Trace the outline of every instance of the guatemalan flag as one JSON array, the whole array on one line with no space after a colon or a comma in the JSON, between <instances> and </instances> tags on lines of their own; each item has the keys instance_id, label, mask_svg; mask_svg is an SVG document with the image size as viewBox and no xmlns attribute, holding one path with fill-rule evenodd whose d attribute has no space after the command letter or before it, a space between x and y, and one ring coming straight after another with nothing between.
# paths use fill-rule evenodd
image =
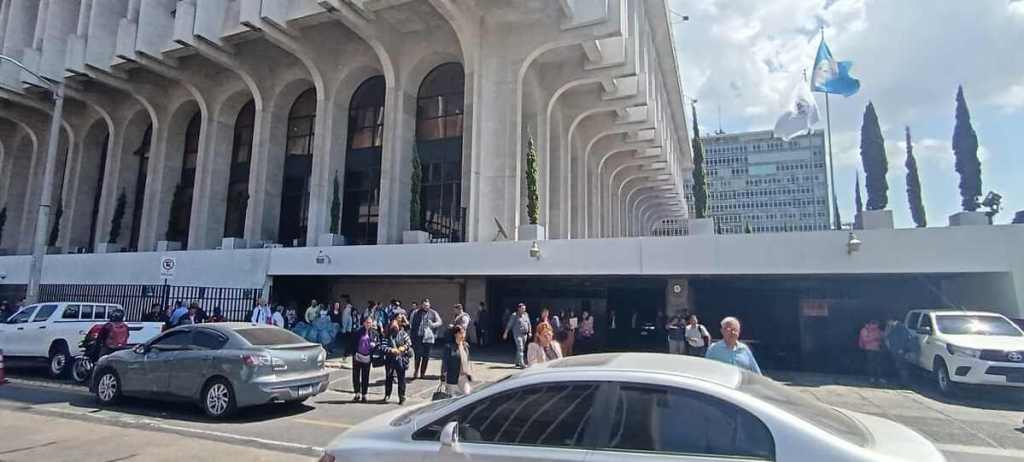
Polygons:
<instances>
[{"instance_id":1,"label":"guatemalan flag","mask_svg":"<svg viewBox=\"0 0 1024 462\"><path fill-rule=\"evenodd\" d=\"M816 92L839 94L847 97L857 93L860 87L860 81L848 75L853 62L847 61L836 61L823 38L818 49L811 80L811 89Z\"/></svg>"}]
</instances>

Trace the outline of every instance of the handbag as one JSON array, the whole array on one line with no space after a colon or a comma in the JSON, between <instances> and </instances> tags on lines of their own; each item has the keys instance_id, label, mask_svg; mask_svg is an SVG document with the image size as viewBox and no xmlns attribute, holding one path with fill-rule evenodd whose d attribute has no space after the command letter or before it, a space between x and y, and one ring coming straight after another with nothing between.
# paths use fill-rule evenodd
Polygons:
<instances>
[{"instance_id":1,"label":"handbag","mask_svg":"<svg viewBox=\"0 0 1024 462\"><path fill-rule=\"evenodd\" d=\"M387 361L387 355L386 350L383 344L378 344L378 346L371 351L370 356L370 362L372 367L381 367L385 365Z\"/></svg>"},{"instance_id":2,"label":"handbag","mask_svg":"<svg viewBox=\"0 0 1024 462\"><path fill-rule=\"evenodd\" d=\"M451 398L451 395L445 391L445 386L444 381L441 381L436 389L433 393L431 397L431 401L438 401Z\"/></svg>"},{"instance_id":3,"label":"handbag","mask_svg":"<svg viewBox=\"0 0 1024 462\"><path fill-rule=\"evenodd\" d=\"M354 355L354 360L362 364L366 364L371 363L371 356L369 355L365 355L358 352L357 351Z\"/></svg>"}]
</instances>

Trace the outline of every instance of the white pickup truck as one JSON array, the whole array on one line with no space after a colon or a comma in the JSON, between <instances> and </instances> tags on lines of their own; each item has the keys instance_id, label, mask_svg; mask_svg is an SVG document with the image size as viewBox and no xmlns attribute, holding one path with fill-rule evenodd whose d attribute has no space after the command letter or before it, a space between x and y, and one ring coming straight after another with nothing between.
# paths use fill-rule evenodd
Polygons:
<instances>
[{"instance_id":1,"label":"white pickup truck","mask_svg":"<svg viewBox=\"0 0 1024 462\"><path fill-rule=\"evenodd\" d=\"M49 361L49 374L54 377L61 377L68 371L71 363L72 353L78 355L80 342L94 325L105 323L109 313L116 309L121 309L121 305L86 302L50 302L26 306L21 309L0 326L0 348L6 357L34 359L45 359ZM129 343L134 344L146 342L161 333L163 324L158 322L129 322Z\"/></svg>"},{"instance_id":2,"label":"white pickup truck","mask_svg":"<svg viewBox=\"0 0 1024 462\"><path fill-rule=\"evenodd\" d=\"M904 324L891 329L886 339L890 351L898 361L924 369L933 375L940 390L946 394L955 393L957 384L988 385L1015 387L1024 387L1024 331L1007 318L997 313L980 311L945 310L912 310L907 314Z\"/></svg>"}]
</instances>

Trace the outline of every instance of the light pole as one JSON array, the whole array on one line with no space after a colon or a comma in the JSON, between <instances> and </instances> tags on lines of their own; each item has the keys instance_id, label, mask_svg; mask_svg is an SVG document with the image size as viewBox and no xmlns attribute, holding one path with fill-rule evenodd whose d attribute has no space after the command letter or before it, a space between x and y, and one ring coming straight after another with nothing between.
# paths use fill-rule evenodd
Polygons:
<instances>
[{"instance_id":1,"label":"light pole","mask_svg":"<svg viewBox=\"0 0 1024 462\"><path fill-rule=\"evenodd\" d=\"M33 76L50 89L54 102L54 107L52 112L45 165L43 176L43 188L39 206L33 243L29 277L26 295L26 303L34 303L38 301L45 249L47 243L54 175L62 116L64 94L63 82L53 83L27 68L23 64L8 56L0 55L0 59L12 63Z\"/></svg>"}]
</instances>

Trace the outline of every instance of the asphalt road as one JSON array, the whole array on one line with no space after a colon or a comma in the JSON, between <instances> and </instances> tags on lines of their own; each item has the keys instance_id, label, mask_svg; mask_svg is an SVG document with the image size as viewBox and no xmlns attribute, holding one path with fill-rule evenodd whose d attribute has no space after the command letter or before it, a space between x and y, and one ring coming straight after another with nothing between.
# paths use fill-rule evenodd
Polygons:
<instances>
[{"instance_id":1,"label":"asphalt road","mask_svg":"<svg viewBox=\"0 0 1024 462\"><path fill-rule=\"evenodd\" d=\"M365 419L399 406L394 403L351 403L349 370L333 370L331 390L298 406L272 405L241 410L237 416L225 422L209 420L194 406L136 399L128 400L114 407L100 408L84 387L45 379L40 371L20 369L7 372L12 381L0 387L0 461L77 460L163 460L167 453L175 454L175 460L224 460L226 456L255 460L314 460L332 439ZM976 394L955 402L929 395L925 384L921 390L866 386L852 379L810 374L778 375L798 390L824 402L886 417L907 425L932 439L952 462L999 462L1024 460L1024 430L1021 425L1024 405ZM430 380L409 384L409 402L427 400L438 382ZM371 399L382 398L382 372L374 371ZM506 365L486 364L487 376L493 379L509 372ZM88 445L88 450L78 451L78 445Z\"/></svg>"}]
</instances>

